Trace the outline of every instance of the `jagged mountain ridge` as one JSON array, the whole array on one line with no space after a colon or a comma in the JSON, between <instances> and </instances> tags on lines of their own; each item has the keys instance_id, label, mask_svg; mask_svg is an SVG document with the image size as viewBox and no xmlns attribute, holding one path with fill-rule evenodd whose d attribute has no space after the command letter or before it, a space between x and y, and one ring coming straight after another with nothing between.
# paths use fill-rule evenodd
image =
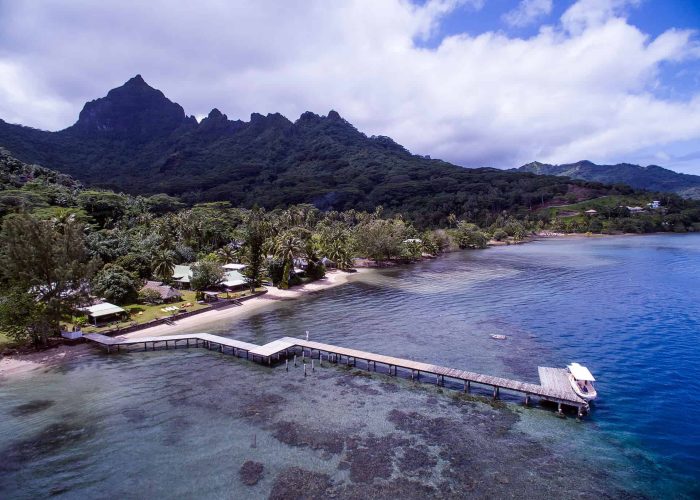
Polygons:
<instances>
[{"instance_id":1,"label":"jagged mountain ridge","mask_svg":"<svg viewBox=\"0 0 700 500\"><path fill-rule=\"evenodd\" d=\"M47 132L0 121L0 144L23 161L42 164L73 176L86 184L139 194L166 193L180 197L188 203L225 200L241 206L259 205L272 208L299 203L312 203L323 209L346 209L371 210L381 204L390 212L402 212L425 225L444 223L449 212L461 215L522 209L567 193L575 185L577 194L606 194L610 189L565 179L491 169L467 169L441 161L414 155L388 137L367 137L333 110L323 117L307 111L293 122L278 113L263 115L252 113L250 121L230 120L216 108L200 123L138 75L102 98L86 103L75 124L59 132Z\"/></svg>"},{"instance_id":2,"label":"jagged mountain ridge","mask_svg":"<svg viewBox=\"0 0 700 500\"><path fill-rule=\"evenodd\" d=\"M520 167L515 171L534 173L540 175L554 175L610 184L625 184L635 188L653 191L674 192L685 197L700 199L700 176L679 173L656 165L643 166L626 163L611 165L600 165L584 160L575 163L556 165L533 162Z\"/></svg>"}]
</instances>

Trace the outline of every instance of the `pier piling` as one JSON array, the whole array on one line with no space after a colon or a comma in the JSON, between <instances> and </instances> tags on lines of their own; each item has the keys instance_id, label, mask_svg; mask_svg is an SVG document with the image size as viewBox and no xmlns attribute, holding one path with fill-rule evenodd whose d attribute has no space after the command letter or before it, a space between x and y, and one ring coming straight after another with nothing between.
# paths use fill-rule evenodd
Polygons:
<instances>
[{"instance_id":1,"label":"pier piling","mask_svg":"<svg viewBox=\"0 0 700 500\"><path fill-rule=\"evenodd\" d=\"M148 343L154 351L157 342L169 350L171 341L176 351L179 342L184 341L187 347L195 346L211 350L213 343L222 354L229 348L235 357L240 350L245 351L245 357L271 366L273 358L280 362L282 353L285 353L285 370L289 371L289 355L293 353L293 365L297 367L297 353L300 348L304 370L304 377L309 376L306 364L306 348L311 359L311 373L315 372L314 350L318 353L319 367L323 364L323 352L327 353L327 361L341 364L344 356L346 366L357 366L357 359L365 361L368 371L376 371L377 362L388 367L389 375L398 376L398 367L402 368L403 377L416 381L420 381L421 371L434 375L436 386L445 385L445 378L462 382L464 393L471 391L471 382L493 389L493 399L499 398L501 388L511 392L523 394L525 407L530 405L532 396L555 403L557 407L557 414L563 416L563 405L574 407L578 418L582 417L588 412L589 404L577 395L569 383L568 372L562 368L537 367L541 384L536 384L449 368L441 366L311 341L285 337L261 346L224 337L203 333L198 334L174 335L136 339L118 339L99 334L84 334L85 339L105 348L107 354L111 353L113 346L119 353L122 346L143 345L144 351L148 351Z\"/></svg>"}]
</instances>

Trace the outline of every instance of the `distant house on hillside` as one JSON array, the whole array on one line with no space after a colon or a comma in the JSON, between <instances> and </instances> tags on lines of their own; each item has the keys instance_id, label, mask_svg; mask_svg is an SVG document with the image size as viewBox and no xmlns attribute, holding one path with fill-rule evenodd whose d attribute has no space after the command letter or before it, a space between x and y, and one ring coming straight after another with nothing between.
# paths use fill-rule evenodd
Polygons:
<instances>
[{"instance_id":1,"label":"distant house on hillside","mask_svg":"<svg viewBox=\"0 0 700 500\"><path fill-rule=\"evenodd\" d=\"M598 214L597 210L591 209L584 212L588 216L594 216Z\"/></svg>"},{"instance_id":2,"label":"distant house on hillside","mask_svg":"<svg viewBox=\"0 0 700 500\"><path fill-rule=\"evenodd\" d=\"M182 296L180 292L171 286L163 284L159 282L155 281L147 281L145 285L142 287L141 291L148 289L156 291L160 296L161 300L164 302L172 302L181 300Z\"/></svg>"},{"instance_id":3,"label":"distant house on hillside","mask_svg":"<svg viewBox=\"0 0 700 500\"><path fill-rule=\"evenodd\" d=\"M631 213L629 214L638 214L643 212L645 210L641 207L637 206L633 207L627 206L627 210Z\"/></svg>"},{"instance_id":4,"label":"distant house on hillside","mask_svg":"<svg viewBox=\"0 0 700 500\"><path fill-rule=\"evenodd\" d=\"M661 205L659 200L655 200L647 204L647 207L655 210L661 208Z\"/></svg>"}]
</instances>

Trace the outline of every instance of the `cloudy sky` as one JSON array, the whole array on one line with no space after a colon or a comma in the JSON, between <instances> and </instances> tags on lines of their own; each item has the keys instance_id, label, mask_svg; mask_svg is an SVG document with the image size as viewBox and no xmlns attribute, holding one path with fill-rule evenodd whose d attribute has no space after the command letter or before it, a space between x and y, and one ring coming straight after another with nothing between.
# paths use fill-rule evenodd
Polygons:
<instances>
[{"instance_id":1,"label":"cloudy sky","mask_svg":"<svg viewBox=\"0 0 700 500\"><path fill-rule=\"evenodd\" d=\"M696 0L419 0L199 0L195 2L110 0L39 0L28 2L0 0L0 119L53 131L72 125L85 101L102 96L137 73L193 115L202 116L215 106L232 118L248 119L251 112L280 112L294 121L306 109L323 115L333 108L367 134L389 135L412 151L466 166L512 167L534 160L559 163L588 159L599 162L657 163L684 172L700 174L700 34L700 2Z\"/></svg>"}]
</instances>

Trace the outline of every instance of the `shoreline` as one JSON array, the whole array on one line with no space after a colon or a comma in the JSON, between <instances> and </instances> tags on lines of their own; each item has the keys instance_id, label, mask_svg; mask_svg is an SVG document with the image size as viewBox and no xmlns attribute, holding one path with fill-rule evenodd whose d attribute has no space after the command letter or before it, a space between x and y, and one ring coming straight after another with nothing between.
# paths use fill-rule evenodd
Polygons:
<instances>
[{"instance_id":1,"label":"shoreline","mask_svg":"<svg viewBox=\"0 0 700 500\"><path fill-rule=\"evenodd\" d=\"M267 293L243 302L241 306L209 311L176 321L174 325L162 324L114 337L117 338L138 338L176 333L183 330L194 329L200 326L222 320L232 320L246 316L282 301L290 301L342 285L349 282L353 276L369 272L369 268L362 268L354 272L347 272L336 270L329 271L322 279L286 290L270 287ZM64 362L71 361L90 354L92 350L87 344L82 343L75 345L62 344L57 347L29 353L5 356L0 359L0 379L6 377L27 373L35 370L59 365Z\"/></svg>"},{"instance_id":2,"label":"shoreline","mask_svg":"<svg viewBox=\"0 0 700 500\"><path fill-rule=\"evenodd\" d=\"M242 306L209 311L176 321L174 325L162 324L114 337L132 339L177 333L198 328L217 321L241 318L282 301L290 301L347 283L355 276L385 267L379 266L366 267L360 266L350 273L338 270L330 270L322 279L287 290L270 287L266 293L244 302ZM62 344L56 347L34 352L0 357L0 378L29 372L37 369L55 366L69 360L77 359L90 353L89 347L84 342L76 345ZM527 244L536 242L569 238L579 239L617 237L626 237L676 233L659 232L639 234L635 233L611 234L591 233L564 233L541 231L518 242L490 241L486 248ZM396 265L410 265L405 263ZM429 259L422 259L417 262Z\"/></svg>"}]
</instances>

